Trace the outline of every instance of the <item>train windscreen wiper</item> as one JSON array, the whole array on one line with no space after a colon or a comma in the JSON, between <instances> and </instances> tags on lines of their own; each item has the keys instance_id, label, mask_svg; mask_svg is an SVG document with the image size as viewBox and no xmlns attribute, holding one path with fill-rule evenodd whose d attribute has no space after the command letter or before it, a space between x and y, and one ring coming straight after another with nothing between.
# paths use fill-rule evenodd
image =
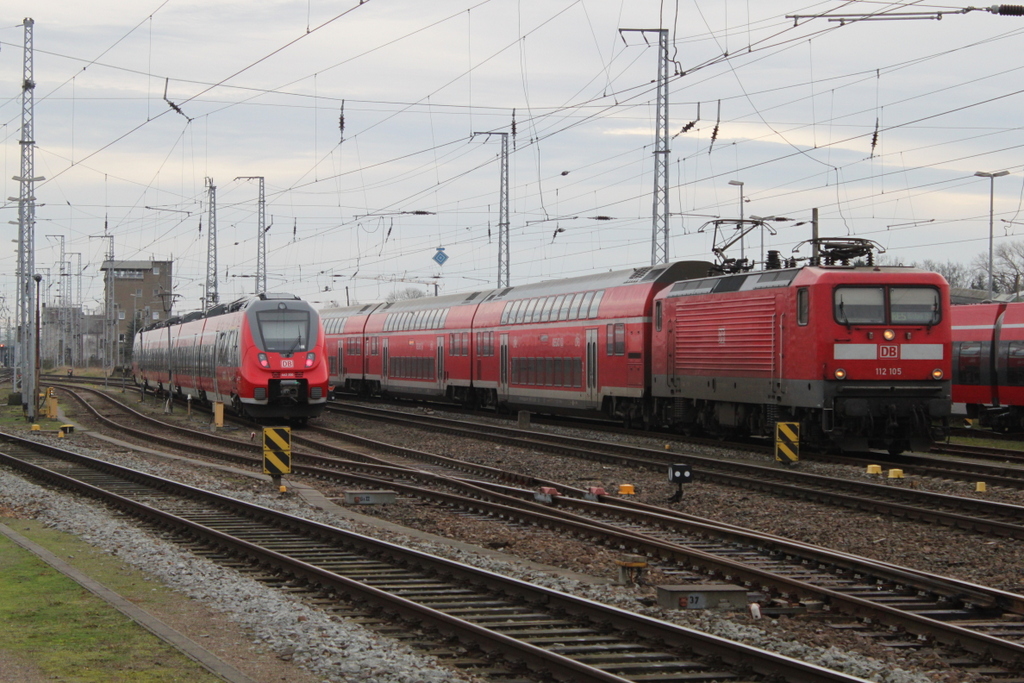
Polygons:
<instances>
[{"instance_id":1,"label":"train windscreen wiper","mask_svg":"<svg viewBox=\"0 0 1024 683\"><path fill-rule=\"evenodd\" d=\"M290 356L294 353L298 346L302 344L302 336L300 331L296 340L286 355Z\"/></svg>"}]
</instances>

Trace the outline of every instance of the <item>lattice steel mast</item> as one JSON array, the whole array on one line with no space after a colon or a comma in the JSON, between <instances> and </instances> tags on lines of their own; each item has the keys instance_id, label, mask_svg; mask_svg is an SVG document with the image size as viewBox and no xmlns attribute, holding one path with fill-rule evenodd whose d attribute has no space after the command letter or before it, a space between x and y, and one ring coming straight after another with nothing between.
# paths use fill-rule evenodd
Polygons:
<instances>
[{"instance_id":1,"label":"lattice steel mast","mask_svg":"<svg viewBox=\"0 0 1024 683\"><path fill-rule=\"evenodd\" d=\"M216 189L211 178L207 177L206 181L208 192L208 240L204 310L208 310L219 303L217 272L217 234L216 211Z\"/></svg>"},{"instance_id":2,"label":"lattice steel mast","mask_svg":"<svg viewBox=\"0 0 1024 683\"><path fill-rule=\"evenodd\" d=\"M669 180L668 89L668 29L620 29L620 33L626 32L657 33L659 37L659 64L658 68L655 142L654 157L654 190L653 195L651 265L668 262L669 256Z\"/></svg>"},{"instance_id":3,"label":"lattice steel mast","mask_svg":"<svg viewBox=\"0 0 1024 683\"><path fill-rule=\"evenodd\" d=\"M259 294L267 291L266 248L265 201L265 188L264 177L250 176L248 177L239 177L235 180L259 180L258 219L258 249L255 293Z\"/></svg>"},{"instance_id":4,"label":"lattice steel mast","mask_svg":"<svg viewBox=\"0 0 1024 683\"><path fill-rule=\"evenodd\" d=\"M19 228L17 278L18 285L17 324L20 331L17 355L15 387L20 379L22 403L26 408L26 415L30 421L35 420L37 403L35 399L36 375L35 354L37 333L34 299L35 239L34 235L35 209L34 183L43 179L34 176L34 93L35 84L33 73L33 19L27 17L24 21L24 62L23 75L21 157L20 176L14 178L20 183L18 224Z\"/></svg>"},{"instance_id":5,"label":"lattice steel mast","mask_svg":"<svg viewBox=\"0 0 1024 683\"><path fill-rule=\"evenodd\" d=\"M501 136L502 143L501 150L500 173L500 183L498 241L499 246L498 255L498 270L497 287L501 288L510 286L509 245L509 194L508 161L508 133L502 132L475 132L474 135L496 135Z\"/></svg>"}]
</instances>

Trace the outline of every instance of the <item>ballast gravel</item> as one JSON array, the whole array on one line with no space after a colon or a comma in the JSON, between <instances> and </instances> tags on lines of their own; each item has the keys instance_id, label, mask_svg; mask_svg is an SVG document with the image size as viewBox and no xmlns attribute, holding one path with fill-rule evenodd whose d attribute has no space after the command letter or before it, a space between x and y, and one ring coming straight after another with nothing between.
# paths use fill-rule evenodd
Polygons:
<instances>
[{"instance_id":1,"label":"ballast gravel","mask_svg":"<svg viewBox=\"0 0 1024 683\"><path fill-rule=\"evenodd\" d=\"M253 632L252 648L278 652L331 683L365 680L400 683L478 680L416 653L400 643L345 621L333 621L328 615L274 591L253 580L193 556L90 503L77 501L67 494L44 489L0 467L0 501L24 515L39 518L55 528L79 535L94 545L147 572L173 588L214 608ZM948 668L936 659L929 665L913 654L892 651L857 636L838 636L819 624L789 619L753 620L745 613L665 611L651 605L650 592L634 587L603 586L538 571L437 543L424 542L374 527L351 522L309 507L295 498L266 493L267 487L244 478L173 461L168 462L115 449L91 449L61 441L60 445L96 457L329 524L367 534L576 595L652 616L880 683L954 683L983 680Z\"/></svg>"}]
</instances>

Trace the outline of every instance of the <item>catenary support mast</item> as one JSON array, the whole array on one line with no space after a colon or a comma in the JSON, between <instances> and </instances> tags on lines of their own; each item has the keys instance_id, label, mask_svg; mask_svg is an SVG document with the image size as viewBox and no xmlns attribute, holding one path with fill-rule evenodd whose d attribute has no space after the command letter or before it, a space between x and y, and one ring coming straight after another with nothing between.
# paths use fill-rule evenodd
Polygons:
<instances>
[{"instance_id":1,"label":"catenary support mast","mask_svg":"<svg viewBox=\"0 0 1024 683\"><path fill-rule=\"evenodd\" d=\"M26 415L31 422L36 418L37 401L35 396L36 376L35 352L36 346L36 315L34 303L35 239L34 231L35 217L34 183L43 179L34 176L34 123L33 20L27 17L24 21L24 59L23 74L21 155L20 176L13 178L20 182L18 227L19 225L17 280L18 284L17 323L20 333L18 337L15 387L20 380L22 404L26 407Z\"/></svg>"},{"instance_id":2,"label":"catenary support mast","mask_svg":"<svg viewBox=\"0 0 1024 683\"><path fill-rule=\"evenodd\" d=\"M216 189L211 178L207 177L206 181L208 192L208 240L204 310L208 310L219 303L217 272L217 234L216 211Z\"/></svg>"}]
</instances>

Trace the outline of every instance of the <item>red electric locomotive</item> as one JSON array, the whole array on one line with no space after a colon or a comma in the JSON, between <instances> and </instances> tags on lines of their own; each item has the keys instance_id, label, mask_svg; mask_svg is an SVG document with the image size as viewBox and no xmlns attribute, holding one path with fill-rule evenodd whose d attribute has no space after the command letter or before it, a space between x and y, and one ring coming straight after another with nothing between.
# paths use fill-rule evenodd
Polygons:
<instances>
[{"instance_id":1,"label":"red electric locomotive","mask_svg":"<svg viewBox=\"0 0 1024 683\"><path fill-rule=\"evenodd\" d=\"M993 303L986 304L953 306L952 310L953 402L966 404L968 417L979 420L981 426L1001 431L1024 431L1024 303Z\"/></svg>"},{"instance_id":2,"label":"red electric locomotive","mask_svg":"<svg viewBox=\"0 0 1024 683\"><path fill-rule=\"evenodd\" d=\"M306 302L293 295L267 293L216 307L205 313L195 312L148 327L137 334L134 341L133 372L137 383L152 390L169 388L180 395L190 395L203 402L224 402L240 414L259 419L286 419L299 422L319 415L325 407L328 388L328 369L324 359L324 337L319 314Z\"/></svg>"},{"instance_id":3,"label":"red electric locomotive","mask_svg":"<svg viewBox=\"0 0 1024 683\"><path fill-rule=\"evenodd\" d=\"M865 266L807 266L719 276L678 283L655 298L652 393L656 406L656 421L676 428L770 436L777 421L801 423L801 441L848 450L884 448L895 454L909 448L926 448L943 430L950 411L950 330L948 285L940 275L912 268Z\"/></svg>"}]
</instances>

